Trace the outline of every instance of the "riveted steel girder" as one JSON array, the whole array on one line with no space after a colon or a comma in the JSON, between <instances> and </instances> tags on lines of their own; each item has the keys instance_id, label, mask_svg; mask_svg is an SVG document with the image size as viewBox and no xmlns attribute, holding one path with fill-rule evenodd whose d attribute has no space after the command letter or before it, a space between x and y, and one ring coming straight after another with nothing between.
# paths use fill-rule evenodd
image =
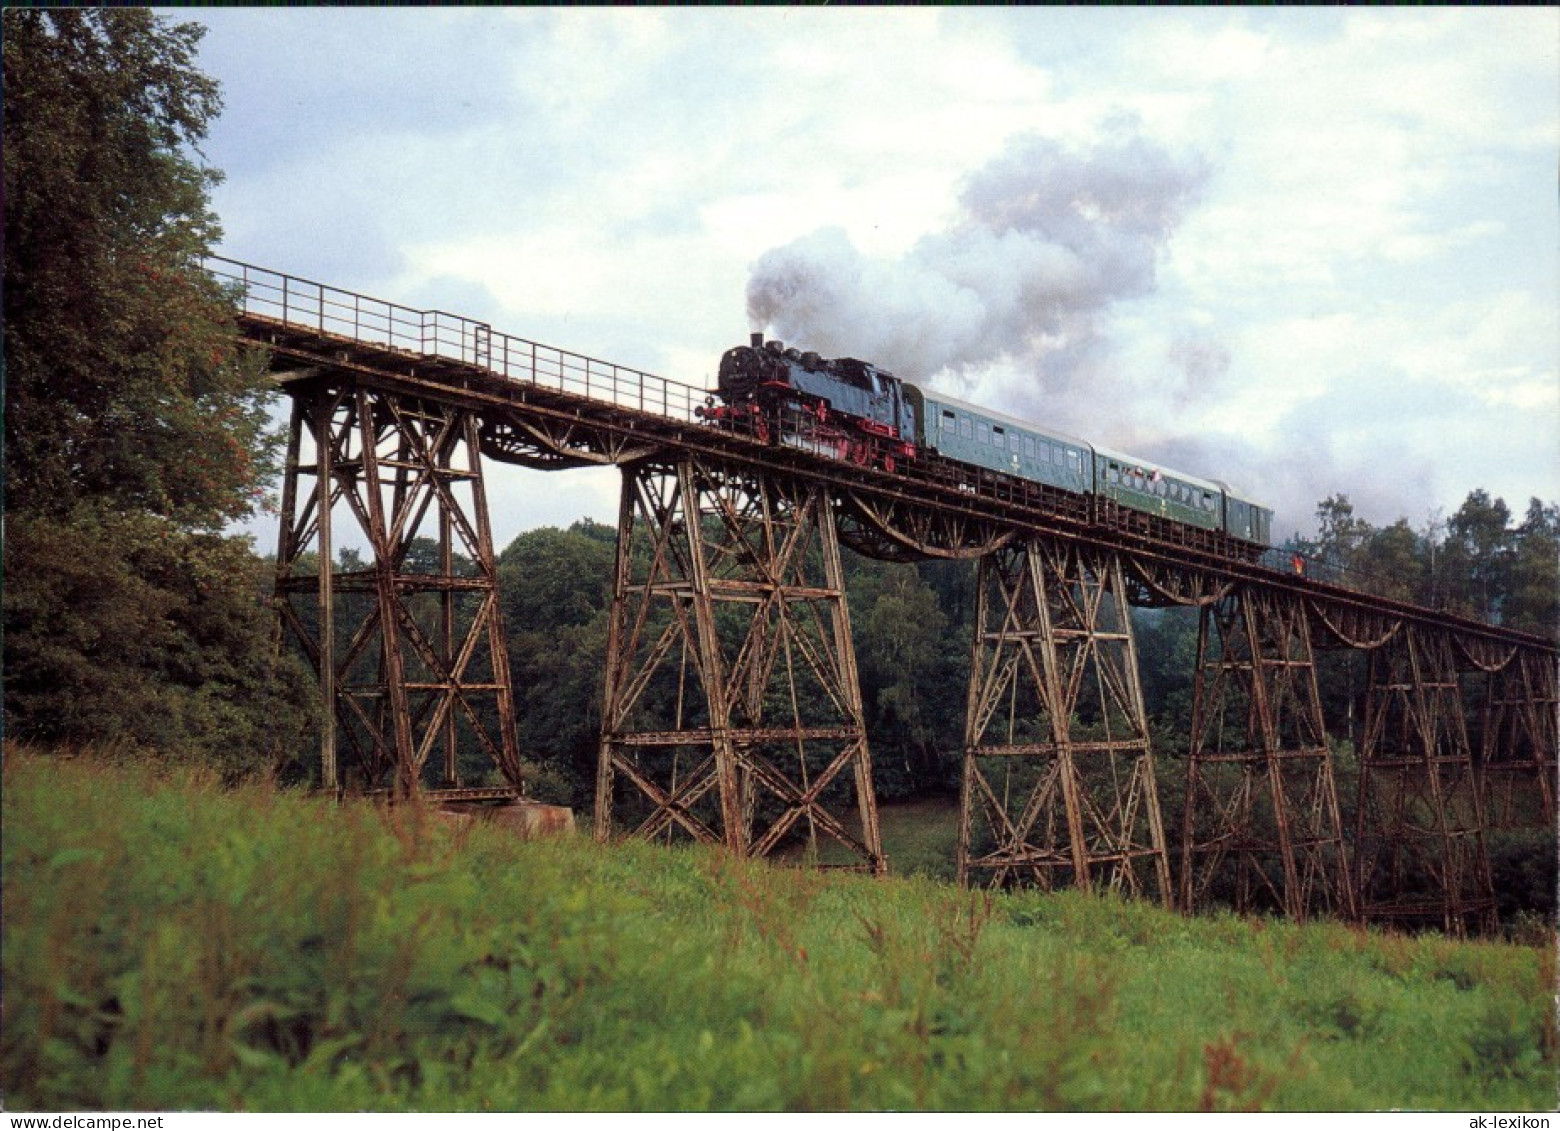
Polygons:
<instances>
[{"instance_id":1,"label":"riveted steel girder","mask_svg":"<svg viewBox=\"0 0 1560 1131\"><path fill-rule=\"evenodd\" d=\"M1217 898L1231 902L1240 911L1271 909L1300 921L1320 913L1352 918L1357 910L1338 805L1333 764L1322 715L1306 613L1300 600L1272 591L1237 589L1201 610L1182 846L1181 890L1184 906L1195 909Z\"/></svg>"},{"instance_id":2,"label":"riveted steel girder","mask_svg":"<svg viewBox=\"0 0 1560 1131\"><path fill-rule=\"evenodd\" d=\"M951 513L916 505L913 501L888 498L874 498L855 491L843 492L838 520L840 541L862 555L886 561L912 561L926 559L978 559L1011 542L1016 533L1011 526L957 513Z\"/></svg>"},{"instance_id":3,"label":"riveted steel girder","mask_svg":"<svg viewBox=\"0 0 1560 1131\"><path fill-rule=\"evenodd\" d=\"M1555 799L1557 711L1556 668L1552 658L1530 649L1513 649L1499 667L1484 669L1484 685L1475 768L1481 783L1486 819L1490 828L1555 828L1556 816Z\"/></svg>"},{"instance_id":4,"label":"riveted steel girder","mask_svg":"<svg viewBox=\"0 0 1560 1131\"><path fill-rule=\"evenodd\" d=\"M1233 581L1213 573L1152 558L1127 556L1125 560L1126 569L1124 574L1131 603L1136 606L1161 608L1181 606L1205 607L1227 595L1234 585Z\"/></svg>"},{"instance_id":5,"label":"riveted steel girder","mask_svg":"<svg viewBox=\"0 0 1560 1131\"><path fill-rule=\"evenodd\" d=\"M1556 747L1554 642L1231 555L1228 546L1093 505L1088 497L924 453L893 468L855 465L754 429L711 427L705 389L494 332L485 323L391 303L215 257L207 264L240 298L239 334L264 350L296 409L284 494L277 594L284 622L314 662L334 722L320 738L325 781L339 782L338 746L357 781L410 783L442 763L447 780L466 772L452 749L471 746L517 785L507 671L497 619L478 449L489 458L548 469L607 463L634 466L690 460L756 498L761 484L806 484L830 497L834 536L864 553L886 558L989 556L1025 540L1050 540L1116 560L1131 572L1125 599L1135 604L1209 606L1239 588L1305 602L1313 647L1366 649L1391 658L1372 690L1377 757L1361 771L1361 797L1372 899L1401 911L1412 899L1391 881L1391 829L1403 828L1455 891L1440 908L1461 923L1479 912L1476 851L1455 767L1409 773L1394 765L1393 747L1443 748L1452 706L1457 657L1488 679L1473 767L1494 821L1553 821ZM690 705L688 726L648 722L613 739L622 757L601 763L607 780L634 781L652 816L703 839L748 838L754 796L767 787L787 829L837 813L829 794L865 765L865 750L796 775L763 755L743 760L743 743L774 743L778 736L847 743L856 723L772 726L785 702L770 695L727 739ZM643 563L656 514L645 512L633 569L663 569L660 590L633 573L639 600L660 611L617 621L621 635L637 624L657 662L618 651L620 694L643 694L639 709L709 671L729 699L730 677L714 665L741 604L712 582L697 601L670 596L693 579L691 549L663 566ZM848 624L828 580L793 585L782 603L804 605L818 589L822 620ZM845 674L819 679L849 701L855 684L849 650L817 646L820 667ZM779 654L767 629L753 635L751 671L780 670ZM660 775L650 752L672 750L690 737L699 755ZM1453 798L1443 832L1410 796ZM332 560L338 547L368 544L372 564ZM733 774L737 783L735 827L719 811ZM695 503L696 529L721 517ZM701 701L702 684L688 683L688 705ZM482 733L450 741L452 726ZM857 843L875 843L863 823ZM1050 798L1066 797L1059 776Z\"/></svg>"},{"instance_id":6,"label":"riveted steel girder","mask_svg":"<svg viewBox=\"0 0 1560 1131\"><path fill-rule=\"evenodd\" d=\"M1462 691L1450 636L1411 625L1373 652L1361 750L1355 855L1356 882L1363 913L1367 918L1436 925L1454 934L1493 926L1495 905L1484 836L1483 800L1473 765L1464 717Z\"/></svg>"},{"instance_id":7,"label":"riveted steel girder","mask_svg":"<svg viewBox=\"0 0 1560 1131\"><path fill-rule=\"evenodd\" d=\"M735 853L762 857L794 852L822 864L885 872L834 514L827 491L818 483L760 477L687 458L625 466L606 678L596 804L596 837L605 840L617 832L722 844Z\"/></svg>"},{"instance_id":8,"label":"riveted steel girder","mask_svg":"<svg viewBox=\"0 0 1560 1131\"><path fill-rule=\"evenodd\" d=\"M451 404L387 394L348 378L295 386L284 484L275 594L279 617L316 669L329 719L321 734L321 781L323 789L388 790L402 796L425 789L464 789L487 784L500 794L518 794L522 784L475 412ZM481 757L463 764L462 749Z\"/></svg>"},{"instance_id":9,"label":"riveted steel girder","mask_svg":"<svg viewBox=\"0 0 1560 1131\"><path fill-rule=\"evenodd\" d=\"M1057 540L1015 542L981 559L966 727L958 856L959 882L1032 883L1049 888L1068 881L1082 888L1103 887L1174 900L1120 557Z\"/></svg>"}]
</instances>

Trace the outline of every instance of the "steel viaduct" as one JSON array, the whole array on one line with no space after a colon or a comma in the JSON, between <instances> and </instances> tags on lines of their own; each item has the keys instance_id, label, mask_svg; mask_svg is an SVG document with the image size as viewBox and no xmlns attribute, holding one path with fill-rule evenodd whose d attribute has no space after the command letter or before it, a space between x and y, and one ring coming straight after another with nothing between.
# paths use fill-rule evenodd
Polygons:
<instances>
[{"instance_id":1,"label":"steel viaduct","mask_svg":"<svg viewBox=\"0 0 1560 1131\"><path fill-rule=\"evenodd\" d=\"M308 656L329 710L319 746L325 787L475 800L524 795L483 470L484 458L547 470L615 463L623 473L593 822L596 836L686 837L757 857L777 853L806 831L825 861L886 872L839 547L886 559L958 558L978 561L976 627L967 702L957 866L961 881L1114 888L1190 910L1219 897L1288 915L1421 923L1460 933L1493 925L1495 901L1485 839L1492 828L1555 826L1557 684L1555 642L1134 533L1106 534L1037 483L918 459L892 474L702 423L706 390L512 337L470 319L407 307L216 257L205 266L235 292L240 337L262 347L292 405L275 576L280 622ZM1201 614L1182 828L1165 829L1128 607L1194 606ZM1345 828L1313 659L1318 649L1353 649L1369 655L1355 815ZM373 558L350 570L335 560L342 546L367 543Z\"/></svg>"}]
</instances>

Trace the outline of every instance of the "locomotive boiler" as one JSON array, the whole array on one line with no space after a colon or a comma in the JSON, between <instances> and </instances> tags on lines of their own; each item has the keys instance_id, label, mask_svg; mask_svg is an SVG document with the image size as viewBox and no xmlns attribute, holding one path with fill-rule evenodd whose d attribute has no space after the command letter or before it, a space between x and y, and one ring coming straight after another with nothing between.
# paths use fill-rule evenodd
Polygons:
<instances>
[{"instance_id":1,"label":"locomotive boiler","mask_svg":"<svg viewBox=\"0 0 1560 1131\"><path fill-rule=\"evenodd\" d=\"M713 424L752 435L765 442L902 474L910 461L937 461L955 471L992 472L1037 483L1087 504L1082 510L1099 527L1217 546L1250 560L1271 544L1273 511L1221 481L1192 475L918 387L873 364L852 358L826 359L753 334L751 344L727 350L719 364L718 385L699 415Z\"/></svg>"}]
</instances>

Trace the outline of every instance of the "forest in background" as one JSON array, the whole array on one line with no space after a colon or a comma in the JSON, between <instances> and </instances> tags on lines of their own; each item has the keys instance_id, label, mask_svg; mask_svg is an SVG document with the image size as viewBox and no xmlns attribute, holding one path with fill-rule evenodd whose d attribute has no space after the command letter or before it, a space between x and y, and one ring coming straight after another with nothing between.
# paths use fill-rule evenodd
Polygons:
<instances>
[{"instance_id":1,"label":"forest in background","mask_svg":"<svg viewBox=\"0 0 1560 1131\"><path fill-rule=\"evenodd\" d=\"M844 551L846 588L879 803L940 801L957 805L974 617L976 570L971 562L931 561L914 564L879 562ZM593 805L616 530L585 520L565 530L546 528L521 534L500 554L499 579L528 787L538 798L589 812ZM1138 609L1132 617L1165 828L1178 839L1183 819L1199 617L1195 609ZM1423 569L1381 575L1394 587L1421 575L1448 593L1475 593L1509 605L1514 587L1532 583L1517 563L1553 558L1555 510L1534 504L1527 521L1498 541L1499 562L1479 552L1490 515L1504 514L1504 506L1476 491L1447 525L1451 533L1435 544L1419 536L1412 557ZM1360 652L1317 652L1318 685L1331 737L1343 827L1351 836L1358 802L1356 749L1368 682L1368 656ZM1509 920L1523 912L1549 916L1555 909L1554 837L1544 831L1490 832L1486 840L1503 917ZM1348 516L1353 560L1382 561L1405 523L1379 530ZM938 879L953 877L952 855L922 868ZM1325 503L1322 514L1349 515L1346 497ZM1331 550L1306 546L1318 559Z\"/></svg>"},{"instance_id":2,"label":"forest in background","mask_svg":"<svg viewBox=\"0 0 1560 1131\"><path fill-rule=\"evenodd\" d=\"M317 683L301 656L276 646L272 564L231 529L269 506L280 442L265 359L236 345L232 300L200 268L219 231L198 146L221 103L216 84L193 67L200 29L134 9L4 11L5 387L3 960L6 995L0 1062L7 1108L216 1110L855 1109L1548 1109L1554 1098L1553 833L1489 841L1511 937L1530 946L1223 915L1180 917L1150 903L1082 893L963 891L949 884L769 867L713 850L558 839L521 843L494 827L450 824L420 805L386 807L284 787L313 781L321 713ZM847 587L880 798L917 822L950 804L962 732L975 573L969 563L893 565L850 557ZM501 553L500 585L530 785L538 798L590 806L614 530L584 522L520 535ZM1293 547L1396 595L1546 633L1555 632L1556 507L1534 501L1522 517L1478 490L1441 528L1369 527L1338 494L1323 502L1319 537ZM1178 819L1195 644L1195 618L1174 610L1138 613L1136 628L1168 827ZM1358 659L1334 654L1320 661L1346 807Z\"/></svg>"},{"instance_id":3,"label":"forest in background","mask_svg":"<svg viewBox=\"0 0 1560 1131\"><path fill-rule=\"evenodd\" d=\"M4 15L5 357L4 728L10 741L115 750L214 766L233 780L256 774L308 780L321 716L316 683L301 656L275 645L271 565L230 529L269 507L281 441L270 411L278 399L261 356L236 344L232 301L199 266L221 232L208 195L221 174L200 161L199 144L221 107L218 85L194 67L199 25L172 23L143 10L8 10ZM851 557L848 592L879 795L884 801L951 794L959 767L975 576L970 563L887 564ZM501 554L500 579L521 731L535 796L588 809L594 776L614 530L587 522L520 535ZM1356 515L1345 493L1321 501L1315 538L1292 537L1287 547L1382 594L1553 636L1560 624L1560 508L1534 498L1519 517L1504 501L1475 489L1453 516L1419 530L1405 519L1378 529ZM1137 615L1138 646L1169 826L1176 827L1177 760L1186 753L1196 618L1174 610ZM1332 653L1319 659L1322 694L1346 782L1363 680L1359 656ZM1525 874L1507 887L1552 909L1553 884Z\"/></svg>"}]
</instances>

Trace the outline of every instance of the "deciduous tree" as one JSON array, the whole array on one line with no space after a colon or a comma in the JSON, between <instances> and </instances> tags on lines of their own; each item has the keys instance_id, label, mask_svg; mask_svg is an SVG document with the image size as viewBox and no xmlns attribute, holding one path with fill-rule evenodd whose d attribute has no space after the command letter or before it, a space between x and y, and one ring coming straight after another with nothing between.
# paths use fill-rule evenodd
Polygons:
<instances>
[{"instance_id":1,"label":"deciduous tree","mask_svg":"<svg viewBox=\"0 0 1560 1131\"><path fill-rule=\"evenodd\" d=\"M267 654L268 615L256 598L252 550L220 533L229 522L253 514L275 451L262 361L234 345L231 299L199 266L219 233L207 196L218 175L204 165L197 148L220 105L217 84L193 66L200 26L168 23L144 9L4 11L4 270L7 718L13 735L78 742L116 739L227 752L248 745L261 721L283 717L262 692L252 661Z\"/></svg>"}]
</instances>

